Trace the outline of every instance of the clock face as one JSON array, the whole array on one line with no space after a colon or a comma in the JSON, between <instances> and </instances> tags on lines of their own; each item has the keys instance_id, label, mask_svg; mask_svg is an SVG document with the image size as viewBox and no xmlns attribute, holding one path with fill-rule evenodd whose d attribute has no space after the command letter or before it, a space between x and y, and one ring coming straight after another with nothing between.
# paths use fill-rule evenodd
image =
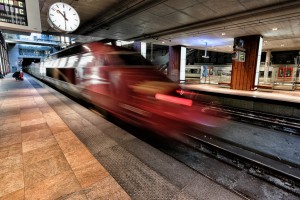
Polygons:
<instances>
[{"instance_id":1,"label":"clock face","mask_svg":"<svg viewBox=\"0 0 300 200\"><path fill-rule=\"evenodd\" d=\"M51 26L55 29L59 31L66 32L72 32L76 30L79 27L80 21L79 15L73 7L65 3L59 2L58 2L51 5L48 12L48 21Z\"/></svg>"}]
</instances>

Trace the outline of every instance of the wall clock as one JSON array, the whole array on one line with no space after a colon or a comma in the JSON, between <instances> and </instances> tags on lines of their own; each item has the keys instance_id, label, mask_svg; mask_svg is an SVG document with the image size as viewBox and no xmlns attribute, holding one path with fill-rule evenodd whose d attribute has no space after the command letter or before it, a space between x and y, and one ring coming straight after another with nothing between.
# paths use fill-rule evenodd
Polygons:
<instances>
[{"instance_id":1,"label":"wall clock","mask_svg":"<svg viewBox=\"0 0 300 200\"><path fill-rule=\"evenodd\" d=\"M53 28L58 31L67 33L75 31L79 26L80 22L80 20L79 16L77 12L73 7L68 4L62 2L58 2L51 5L48 12L48 22L52 28Z\"/></svg>"}]
</instances>

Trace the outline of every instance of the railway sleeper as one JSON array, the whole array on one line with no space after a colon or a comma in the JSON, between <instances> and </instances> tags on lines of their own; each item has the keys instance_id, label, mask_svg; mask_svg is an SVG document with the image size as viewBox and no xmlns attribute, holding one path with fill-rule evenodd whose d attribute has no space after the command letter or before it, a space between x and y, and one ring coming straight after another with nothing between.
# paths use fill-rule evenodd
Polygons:
<instances>
[{"instance_id":1,"label":"railway sleeper","mask_svg":"<svg viewBox=\"0 0 300 200\"><path fill-rule=\"evenodd\" d=\"M297 176L296 180L291 176L287 173L283 173L272 168L272 166L264 165L252 159L248 159L247 157L227 151L221 147L214 145L195 137L187 135L191 140L186 140L187 144L207 155L217 159L236 168L240 170L244 170L245 172L272 184L287 191L291 192L300 197L300 184L298 181Z\"/></svg>"},{"instance_id":2,"label":"railway sleeper","mask_svg":"<svg viewBox=\"0 0 300 200\"><path fill-rule=\"evenodd\" d=\"M248 173L252 175L265 181L275 185L289 192L291 192L299 196L300 196L300 185L298 185L293 181L284 177L281 177L277 175L275 175L271 172L258 167L259 166L253 166L248 169Z\"/></svg>"}]
</instances>

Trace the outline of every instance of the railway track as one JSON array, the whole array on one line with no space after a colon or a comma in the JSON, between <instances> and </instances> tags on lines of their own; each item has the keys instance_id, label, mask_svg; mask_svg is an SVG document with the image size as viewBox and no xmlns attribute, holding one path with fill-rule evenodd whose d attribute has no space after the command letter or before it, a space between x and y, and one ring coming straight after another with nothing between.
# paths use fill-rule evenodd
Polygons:
<instances>
[{"instance_id":1,"label":"railway track","mask_svg":"<svg viewBox=\"0 0 300 200\"><path fill-rule=\"evenodd\" d=\"M232 120L246 123L270 128L271 129L276 130L290 134L300 135L300 118L295 118L283 116L280 116L272 114L260 112L244 109L226 106L218 104L214 102L201 101L199 98L192 97L195 101L207 106L206 111L208 115L212 113L215 115L226 115L228 119Z\"/></svg>"},{"instance_id":2,"label":"railway track","mask_svg":"<svg viewBox=\"0 0 300 200\"><path fill-rule=\"evenodd\" d=\"M300 171L299 167L286 164L277 160L272 159L266 156L256 153L235 145L227 143L221 140L210 135L205 134L193 133L185 133L186 138L184 143L204 153L241 170L256 177L264 180L268 182L286 190L300 196Z\"/></svg>"},{"instance_id":3,"label":"railway track","mask_svg":"<svg viewBox=\"0 0 300 200\"><path fill-rule=\"evenodd\" d=\"M293 134L300 135L300 119L293 118L274 115L271 114L258 112L240 109L237 108L227 107L222 106L221 108L219 107L211 106L208 108L215 111L219 111L221 110L230 116L230 119L237 121L245 122L249 124L257 125L284 132L291 134Z\"/></svg>"}]
</instances>

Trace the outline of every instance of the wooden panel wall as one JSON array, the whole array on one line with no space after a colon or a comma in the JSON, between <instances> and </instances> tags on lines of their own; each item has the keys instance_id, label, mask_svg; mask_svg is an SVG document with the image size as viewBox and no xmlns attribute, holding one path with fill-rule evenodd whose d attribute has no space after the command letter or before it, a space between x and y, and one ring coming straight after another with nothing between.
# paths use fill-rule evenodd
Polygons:
<instances>
[{"instance_id":1,"label":"wooden panel wall","mask_svg":"<svg viewBox=\"0 0 300 200\"><path fill-rule=\"evenodd\" d=\"M253 35L255 36L250 36L238 37L245 41L244 42L244 48L246 52L245 62L240 62L233 60L232 62L232 66L231 89L245 90L249 91L250 90L254 90L254 86L256 71L257 58L258 54L259 42L261 36L257 35Z\"/></svg>"},{"instance_id":2,"label":"wooden panel wall","mask_svg":"<svg viewBox=\"0 0 300 200\"><path fill-rule=\"evenodd\" d=\"M167 74L170 79L176 82L179 82L180 76L179 78L180 72L180 62L181 46L170 46L169 49L169 61L168 70L168 74Z\"/></svg>"}]
</instances>

